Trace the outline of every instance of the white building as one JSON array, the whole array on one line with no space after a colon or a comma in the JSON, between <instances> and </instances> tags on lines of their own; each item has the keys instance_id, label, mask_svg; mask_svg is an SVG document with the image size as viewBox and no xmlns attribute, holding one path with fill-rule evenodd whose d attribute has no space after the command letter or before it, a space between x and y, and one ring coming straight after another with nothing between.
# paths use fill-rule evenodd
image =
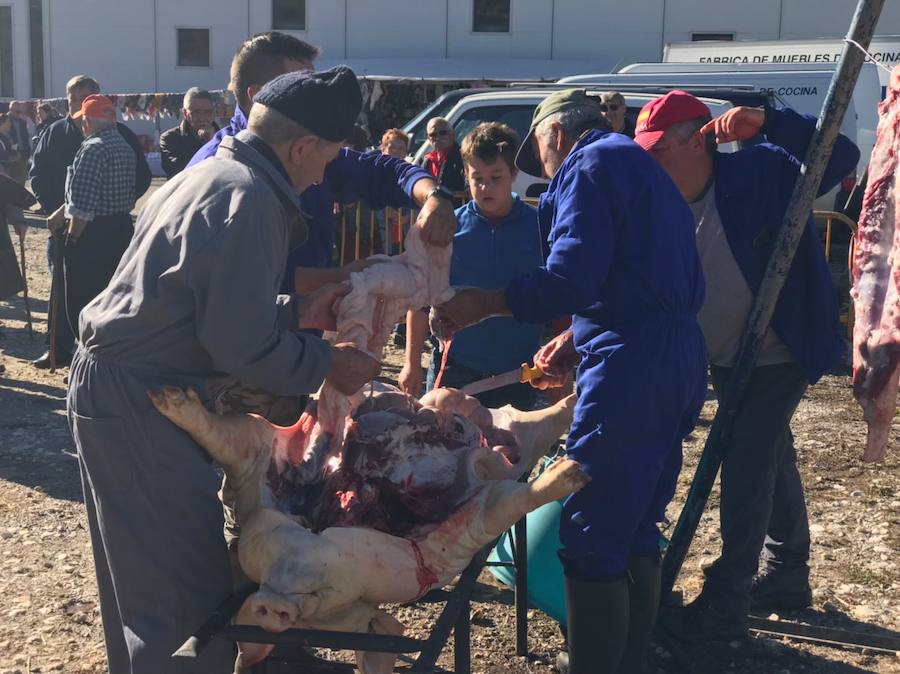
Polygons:
<instances>
[{"instance_id":1,"label":"white building","mask_svg":"<svg viewBox=\"0 0 900 674\"><path fill-rule=\"evenodd\" d=\"M505 75L508 79L552 78L581 71L602 72L630 62L660 60L665 43L703 39L774 40L845 36L856 0L755 0L749 3L732 0L0 0L0 99L62 97L66 80L78 73L92 74L109 93L182 91L194 84L212 89L226 86L230 60L237 45L250 34L273 29L286 31L323 48L322 65L347 62L363 74L457 78ZM900 34L900 2L889 2L884 9L877 33Z\"/></svg>"}]
</instances>

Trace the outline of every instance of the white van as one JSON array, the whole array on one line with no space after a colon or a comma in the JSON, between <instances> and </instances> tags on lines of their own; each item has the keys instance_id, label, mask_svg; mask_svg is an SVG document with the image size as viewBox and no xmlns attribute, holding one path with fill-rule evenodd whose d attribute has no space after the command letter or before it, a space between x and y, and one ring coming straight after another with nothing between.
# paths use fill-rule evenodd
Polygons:
<instances>
[{"instance_id":1,"label":"white van","mask_svg":"<svg viewBox=\"0 0 900 674\"><path fill-rule=\"evenodd\" d=\"M498 89L468 95L460 100L444 115L453 127L458 143L477 126L484 122L501 122L513 128L522 140L527 134L535 108L548 95L557 89L547 87L542 89ZM546 189L548 182L544 179L520 171L512 189L521 196L536 197ZM658 97L657 93L623 93L629 114L633 120L645 104ZM734 106L729 101L707 98L702 98L716 117ZM421 164L424 155L431 150L431 145L425 141L415 154L414 163ZM736 142L720 146L721 151L732 152L738 148ZM605 88L587 87L588 94L599 95Z\"/></svg>"},{"instance_id":2,"label":"white van","mask_svg":"<svg viewBox=\"0 0 900 674\"><path fill-rule=\"evenodd\" d=\"M711 63L644 63L628 66L616 74L582 75L564 78L560 83L601 85L615 89L616 83L632 85L665 85L673 87L710 86L750 86L769 92L783 105L801 113L819 116L834 73L834 65L802 69L752 64L748 66ZM858 145L861 155L855 178L860 178L866 169L874 144L878 119L877 106L880 99L880 86L875 66L870 65L863 68L844 118L841 131Z\"/></svg>"},{"instance_id":3,"label":"white van","mask_svg":"<svg viewBox=\"0 0 900 674\"><path fill-rule=\"evenodd\" d=\"M665 46L663 62L738 64L773 64L779 66L798 64L816 68L823 65L838 63L843 47L842 40L821 38L802 40L746 41L703 41L679 43L669 43ZM900 64L900 36L876 36L871 40L868 52L878 61L889 67ZM878 75L882 87L888 87L890 72L878 68Z\"/></svg>"}]
</instances>

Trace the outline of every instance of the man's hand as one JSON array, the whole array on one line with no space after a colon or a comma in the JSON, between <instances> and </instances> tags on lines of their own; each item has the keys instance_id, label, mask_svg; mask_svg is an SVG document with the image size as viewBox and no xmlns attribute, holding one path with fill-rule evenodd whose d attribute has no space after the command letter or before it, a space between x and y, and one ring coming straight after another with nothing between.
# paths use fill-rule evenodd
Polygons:
<instances>
[{"instance_id":1,"label":"man's hand","mask_svg":"<svg viewBox=\"0 0 900 674\"><path fill-rule=\"evenodd\" d=\"M26 237L28 229L28 226L23 224L15 224L13 226L14 230L20 239L20 240L24 241Z\"/></svg>"},{"instance_id":2,"label":"man's hand","mask_svg":"<svg viewBox=\"0 0 900 674\"><path fill-rule=\"evenodd\" d=\"M758 134L765 122L765 112L763 108L736 107L709 122L700 129L700 134L714 133L717 143L722 144L727 142L748 140Z\"/></svg>"},{"instance_id":3,"label":"man's hand","mask_svg":"<svg viewBox=\"0 0 900 674\"><path fill-rule=\"evenodd\" d=\"M336 319L335 302L350 292L351 288L349 284L327 284L308 294L297 297L298 329L336 330Z\"/></svg>"},{"instance_id":4,"label":"man's hand","mask_svg":"<svg viewBox=\"0 0 900 674\"><path fill-rule=\"evenodd\" d=\"M452 204L448 200L435 196L426 199L419 213L416 224L421 230L422 238L425 243L438 247L444 247L450 244L457 229L457 222Z\"/></svg>"},{"instance_id":5,"label":"man's hand","mask_svg":"<svg viewBox=\"0 0 900 674\"><path fill-rule=\"evenodd\" d=\"M534 365L544 373L544 377L535 381L536 385L547 376L559 381L563 378L570 376L573 369L578 365L579 357L575 349L572 330L568 330L555 337L537 351L534 357ZM563 384L559 382L558 386Z\"/></svg>"},{"instance_id":6,"label":"man's hand","mask_svg":"<svg viewBox=\"0 0 900 674\"><path fill-rule=\"evenodd\" d=\"M59 232L66 228L67 224L65 216L65 211L64 207L60 207L47 218L47 227L52 232Z\"/></svg>"},{"instance_id":7,"label":"man's hand","mask_svg":"<svg viewBox=\"0 0 900 674\"><path fill-rule=\"evenodd\" d=\"M379 374L381 370L380 363L370 356L348 343L341 343L332 346L332 364L326 379L332 386L344 395L352 395Z\"/></svg>"},{"instance_id":8,"label":"man's hand","mask_svg":"<svg viewBox=\"0 0 900 674\"><path fill-rule=\"evenodd\" d=\"M420 363L412 363L408 362L404 364L398 378L398 383L400 390L414 397L419 398L422 392L423 384L423 369Z\"/></svg>"},{"instance_id":9,"label":"man's hand","mask_svg":"<svg viewBox=\"0 0 900 674\"><path fill-rule=\"evenodd\" d=\"M434 308L435 317L443 335L449 336L464 328L477 323L491 316L510 314L505 303L504 290L488 290L477 288L459 288L451 299L445 303Z\"/></svg>"},{"instance_id":10,"label":"man's hand","mask_svg":"<svg viewBox=\"0 0 900 674\"><path fill-rule=\"evenodd\" d=\"M572 374L570 370L568 373L561 375L554 375L544 374L536 379L531 380L529 383L533 388L544 391L552 389L558 389L566 386L571 387L572 379Z\"/></svg>"}]
</instances>

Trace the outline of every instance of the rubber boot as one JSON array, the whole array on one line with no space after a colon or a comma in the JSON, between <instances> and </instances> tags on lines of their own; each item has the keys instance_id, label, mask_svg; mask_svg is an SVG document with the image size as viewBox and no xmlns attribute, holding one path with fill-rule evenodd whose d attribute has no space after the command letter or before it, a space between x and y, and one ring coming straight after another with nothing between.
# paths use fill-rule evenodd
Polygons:
<instances>
[{"instance_id":1,"label":"rubber boot","mask_svg":"<svg viewBox=\"0 0 900 674\"><path fill-rule=\"evenodd\" d=\"M568 674L618 674L628 636L629 614L629 591L627 575L610 580L582 580L566 577L565 582L567 606L568 657L558 658L558 667Z\"/></svg>"},{"instance_id":2,"label":"rubber boot","mask_svg":"<svg viewBox=\"0 0 900 674\"><path fill-rule=\"evenodd\" d=\"M659 554L651 555L634 555L629 559L628 572L630 582L629 591L629 623L627 643L618 674L644 674L647 669L647 655L651 636L657 616L660 597L660 579L661 567Z\"/></svg>"}]
</instances>

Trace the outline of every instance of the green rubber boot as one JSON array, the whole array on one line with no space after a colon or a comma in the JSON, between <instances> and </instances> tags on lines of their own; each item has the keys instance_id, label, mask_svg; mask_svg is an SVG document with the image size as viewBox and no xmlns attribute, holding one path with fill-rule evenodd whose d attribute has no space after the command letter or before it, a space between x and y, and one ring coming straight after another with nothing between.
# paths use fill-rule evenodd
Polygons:
<instances>
[{"instance_id":1,"label":"green rubber boot","mask_svg":"<svg viewBox=\"0 0 900 674\"><path fill-rule=\"evenodd\" d=\"M567 608L568 652L557 659L557 666L565 674L618 674L628 638L629 616L629 590L627 575L611 580L582 580L565 577Z\"/></svg>"},{"instance_id":2,"label":"green rubber boot","mask_svg":"<svg viewBox=\"0 0 900 674\"><path fill-rule=\"evenodd\" d=\"M661 567L659 554L652 555L634 555L629 559L628 572L630 580L629 593L629 622L627 643L618 674L644 674L647 669L647 655L651 636L657 616L660 597L660 577Z\"/></svg>"}]
</instances>

